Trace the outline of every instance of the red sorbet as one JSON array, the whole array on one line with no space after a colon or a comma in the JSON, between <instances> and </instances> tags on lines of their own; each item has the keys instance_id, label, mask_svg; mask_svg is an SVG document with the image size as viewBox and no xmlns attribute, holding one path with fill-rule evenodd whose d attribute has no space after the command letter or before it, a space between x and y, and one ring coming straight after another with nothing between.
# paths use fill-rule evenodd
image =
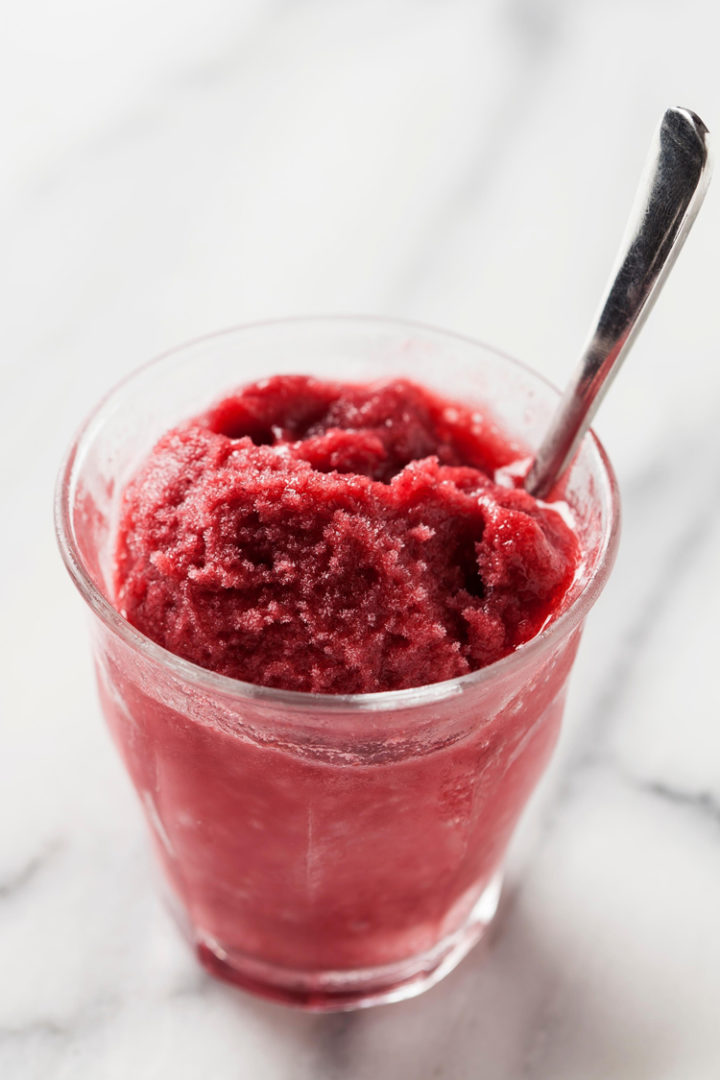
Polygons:
<instances>
[{"instance_id":1,"label":"red sorbet","mask_svg":"<svg viewBox=\"0 0 720 1080\"><path fill-rule=\"evenodd\" d=\"M536 634L558 606L575 574L578 541L560 515L524 492L496 485L490 477L517 454L481 413L443 399L404 379L359 385L279 375L234 392L214 408L164 434L125 492L117 542L116 604L132 624L167 649L204 667L248 682L286 689L338 694L400 689L456 677L496 661Z\"/></svg>"}]
</instances>

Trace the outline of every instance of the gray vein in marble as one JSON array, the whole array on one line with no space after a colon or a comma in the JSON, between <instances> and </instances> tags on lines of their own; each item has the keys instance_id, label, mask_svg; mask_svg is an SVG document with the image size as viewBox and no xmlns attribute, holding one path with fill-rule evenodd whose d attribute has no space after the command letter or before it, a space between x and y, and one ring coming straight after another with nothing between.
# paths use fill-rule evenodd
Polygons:
<instances>
[{"instance_id":1,"label":"gray vein in marble","mask_svg":"<svg viewBox=\"0 0 720 1080\"><path fill-rule=\"evenodd\" d=\"M261 11L230 42L226 42L211 56L190 64L183 70L177 73L171 85L182 91L199 89L210 90L232 81L242 69L243 58L260 51L262 39L275 32L277 18L294 10L294 5L288 0L276 0L270 3L266 0Z\"/></svg>"},{"instance_id":2,"label":"gray vein in marble","mask_svg":"<svg viewBox=\"0 0 720 1080\"><path fill-rule=\"evenodd\" d=\"M715 542L714 535L720 521L720 486L696 501L696 513L682 523L656 569L654 581L644 604L638 607L618 640L615 660L609 669L605 688L588 709L584 727L586 735L579 753L570 767L571 773L594 756L601 733L608 728L614 711L627 692L639 654L649 644L653 628L692 574L694 567L693 557L706 544ZM628 492L629 499L634 497L649 501L662 498L661 486L667 491L667 473L660 461L650 474L640 477L634 491ZM716 484L720 478L719 474L714 477Z\"/></svg>"},{"instance_id":3,"label":"gray vein in marble","mask_svg":"<svg viewBox=\"0 0 720 1080\"><path fill-rule=\"evenodd\" d=\"M621 763L617 756L607 750L592 756L588 755L576 768L572 775L575 780L579 771L585 778L589 772L609 774L632 790L660 800L692 814L697 818L714 827L720 827L720 802L707 790L690 790L672 785L662 781L644 778L633 773ZM550 832L556 815L551 811L552 821L547 823L544 832L544 837ZM562 798L563 808L570 796Z\"/></svg>"},{"instance_id":4,"label":"gray vein in marble","mask_svg":"<svg viewBox=\"0 0 720 1080\"><path fill-rule=\"evenodd\" d=\"M0 1026L0 1044L4 1041L21 1040L39 1037L47 1039L67 1037L71 1031L71 1027L47 1020L35 1020L27 1024L17 1027L8 1027Z\"/></svg>"},{"instance_id":5,"label":"gray vein in marble","mask_svg":"<svg viewBox=\"0 0 720 1080\"><path fill-rule=\"evenodd\" d=\"M420 237L417 246L408 253L405 270L389 293L387 310L403 310L433 266L439 251L452 246L456 233L462 229L469 210L485 200L488 186L502 174L504 162L517 140L525 119L531 115L532 99L543 74L554 62L561 37L560 31L565 4L553 2L534 3L530 0L514 0L501 11L506 33L522 54L522 59L514 61L511 79L507 79L497 97L490 103L486 100L480 101L478 117L489 123L483 141L472 149L466 167L453 184Z\"/></svg>"},{"instance_id":6,"label":"gray vein in marble","mask_svg":"<svg viewBox=\"0 0 720 1080\"><path fill-rule=\"evenodd\" d=\"M64 846L64 842L60 838L56 838L41 851L29 859L19 870L0 881L0 900L7 899L23 889L34 880L37 876Z\"/></svg>"},{"instance_id":7,"label":"gray vein in marble","mask_svg":"<svg viewBox=\"0 0 720 1080\"><path fill-rule=\"evenodd\" d=\"M48 1039L72 1037L89 1030L95 1030L112 1022L123 1003L121 995L105 995L94 999L90 1004L80 1007L61 1020L41 1015L30 1019L27 1023L0 1025L0 1047L5 1041L30 1039L37 1036Z\"/></svg>"},{"instance_id":8,"label":"gray vein in marble","mask_svg":"<svg viewBox=\"0 0 720 1080\"><path fill-rule=\"evenodd\" d=\"M353 1037L358 1028L358 1014L344 1013L320 1018L316 1034L320 1037L317 1052L318 1073L328 1080L341 1079L355 1058Z\"/></svg>"},{"instance_id":9,"label":"gray vein in marble","mask_svg":"<svg viewBox=\"0 0 720 1080\"><path fill-rule=\"evenodd\" d=\"M625 779L637 790L661 799L693 813L706 822L720 828L720 804L709 792L703 791L697 792L684 790L658 781L645 781L630 774L625 770L623 774Z\"/></svg>"}]
</instances>

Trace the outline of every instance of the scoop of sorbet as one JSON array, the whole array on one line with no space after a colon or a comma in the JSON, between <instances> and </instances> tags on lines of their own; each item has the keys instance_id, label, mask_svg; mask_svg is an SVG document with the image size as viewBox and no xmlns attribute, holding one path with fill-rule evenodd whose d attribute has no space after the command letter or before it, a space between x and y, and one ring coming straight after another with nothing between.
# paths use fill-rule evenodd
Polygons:
<instances>
[{"instance_id":1,"label":"scoop of sorbet","mask_svg":"<svg viewBox=\"0 0 720 1080\"><path fill-rule=\"evenodd\" d=\"M285 689L339 694L408 688L459 676L498 660L532 637L558 608L573 578L578 558L578 540L560 515L524 492L497 486L489 477L517 453L482 416L403 379L363 385L323 382L306 377L279 376L234 392L210 411L171 430L161 438L124 493L117 545L115 592L118 608L136 628L175 654L214 671L252 683Z\"/></svg>"}]
</instances>

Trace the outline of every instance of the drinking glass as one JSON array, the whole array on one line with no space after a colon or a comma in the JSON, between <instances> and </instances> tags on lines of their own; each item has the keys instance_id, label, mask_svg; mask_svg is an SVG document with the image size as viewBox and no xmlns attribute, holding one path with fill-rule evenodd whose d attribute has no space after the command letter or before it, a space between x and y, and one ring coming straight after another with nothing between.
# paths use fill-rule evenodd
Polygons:
<instances>
[{"instance_id":1,"label":"drinking glass","mask_svg":"<svg viewBox=\"0 0 720 1080\"><path fill-rule=\"evenodd\" d=\"M329 318L276 321L223 332L170 351L128 377L99 404L74 441L60 474L55 508L59 543L69 572L91 610L92 639L101 707L143 808L172 909L202 962L215 974L258 993L318 1010L342 1009L411 996L435 982L459 962L486 929L497 907L503 856L519 817L548 760L560 727L567 683L585 618L608 577L617 544L619 509L615 476L594 435L586 436L564 487L582 549L582 565L563 603L540 633L505 658L469 675L445 681L405 690L341 696L292 692L252 685L213 673L166 651L130 625L112 605L114 548L122 490L161 434L241 384L283 372L362 382L390 376L406 376L445 396L480 406L522 459L538 445L559 394L537 374L491 348L451 333L386 319Z\"/></svg>"}]
</instances>

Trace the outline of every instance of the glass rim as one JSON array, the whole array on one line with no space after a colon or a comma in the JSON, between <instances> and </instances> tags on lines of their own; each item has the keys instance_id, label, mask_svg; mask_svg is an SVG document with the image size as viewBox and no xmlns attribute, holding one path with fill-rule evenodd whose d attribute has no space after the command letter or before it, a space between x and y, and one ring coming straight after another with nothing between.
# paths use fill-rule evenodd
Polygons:
<instances>
[{"instance_id":1,"label":"glass rim","mask_svg":"<svg viewBox=\"0 0 720 1080\"><path fill-rule=\"evenodd\" d=\"M54 519L56 536L64 564L85 602L106 627L132 648L166 668L185 681L234 699L249 699L256 703L273 703L304 711L387 711L429 704L463 693L506 676L571 631L581 622L603 589L615 559L619 539L620 507L618 483L604 447L592 429L587 432L581 446L589 441L600 459L602 482L597 501L609 511L598 550L596 570L565 611L525 643L506 656L475 671L443 681L405 689L347 694L333 694L286 690L249 683L211 671L174 654L134 627L115 607L89 575L75 543L71 497L78 458L106 408L116 395L145 371L191 348L245 332L294 325L306 327L325 324L371 326L431 334L490 352L549 388L559 397L560 390L542 374L507 353L470 336L413 320L371 315L310 315L266 319L240 324L194 338L166 350L130 371L102 396L79 427L60 466L55 488Z\"/></svg>"}]
</instances>

